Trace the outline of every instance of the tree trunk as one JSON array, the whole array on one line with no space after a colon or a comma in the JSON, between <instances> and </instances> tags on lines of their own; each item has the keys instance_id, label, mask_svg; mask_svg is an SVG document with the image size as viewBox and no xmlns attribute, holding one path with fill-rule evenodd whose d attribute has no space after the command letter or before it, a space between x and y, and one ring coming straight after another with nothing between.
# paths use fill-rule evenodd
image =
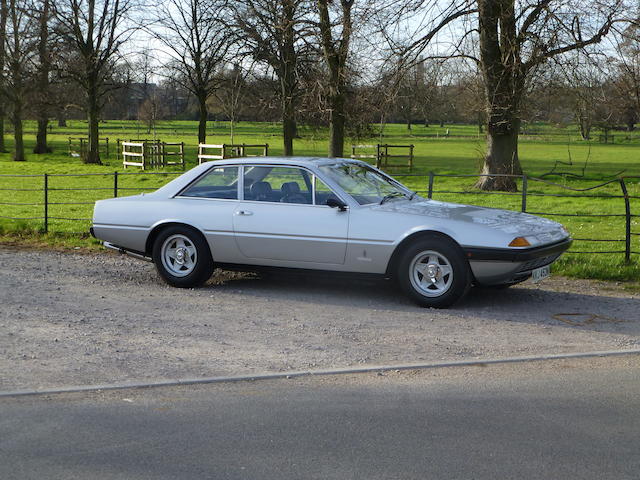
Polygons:
<instances>
[{"instance_id":1,"label":"tree trunk","mask_svg":"<svg viewBox=\"0 0 640 480\"><path fill-rule=\"evenodd\" d=\"M47 130L49 121L48 118L39 118L38 121L36 139L36 145L33 150L35 154L51 153L51 148L47 144Z\"/></svg>"},{"instance_id":2,"label":"tree trunk","mask_svg":"<svg viewBox=\"0 0 640 480\"><path fill-rule=\"evenodd\" d=\"M520 120L515 117L510 120L505 120L497 124L490 122L488 127L487 144L487 150L481 175L487 175L479 179L475 186L483 190L496 190L513 192L517 191L517 185L515 179L511 177L497 176L492 175L522 175L518 154L518 138L520 126Z\"/></svg>"},{"instance_id":3,"label":"tree trunk","mask_svg":"<svg viewBox=\"0 0 640 480\"><path fill-rule=\"evenodd\" d=\"M318 0L317 5L319 16L319 25L321 42L325 59L329 72L328 86L330 107L331 107L330 120L329 157L344 157L344 139L346 112L345 111L347 78L346 67L352 30L351 10L354 2L340 1L341 8L340 29L340 37L334 39L332 30L333 26L329 12L330 0Z\"/></svg>"},{"instance_id":4,"label":"tree trunk","mask_svg":"<svg viewBox=\"0 0 640 480\"><path fill-rule=\"evenodd\" d=\"M480 177L476 185L480 189L487 190L518 191L515 178L492 175L518 175L522 173L518 156L518 137L520 129L520 104L526 76L520 57L516 17L513 0L498 1L490 0L478 0L478 8L480 36L479 40L481 67L484 81L487 118L487 150L481 174L488 176Z\"/></svg>"},{"instance_id":5,"label":"tree trunk","mask_svg":"<svg viewBox=\"0 0 640 480\"><path fill-rule=\"evenodd\" d=\"M282 31L282 45L280 49L278 70L279 74L283 129L283 147L285 157L294 155L293 140L297 135L297 128L295 111L298 98L298 83L296 74L298 61L296 49L295 48L296 36L295 26L296 2L288 0L282 2L283 10L282 19L284 27Z\"/></svg>"},{"instance_id":6,"label":"tree trunk","mask_svg":"<svg viewBox=\"0 0 640 480\"><path fill-rule=\"evenodd\" d=\"M39 31L38 50L39 64L37 74L37 94L36 108L38 123L37 127L36 144L34 148L34 153L39 154L48 153L52 151L47 144L48 110L49 94L49 76L51 68L50 64L49 45L49 10L50 4L49 0L42 1L42 12L39 21Z\"/></svg>"},{"instance_id":7,"label":"tree trunk","mask_svg":"<svg viewBox=\"0 0 640 480\"><path fill-rule=\"evenodd\" d=\"M4 153L7 151L6 148L5 138L4 127L5 120L4 115L4 111L3 111L0 106L0 153Z\"/></svg>"},{"instance_id":8,"label":"tree trunk","mask_svg":"<svg viewBox=\"0 0 640 480\"><path fill-rule=\"evenodd\" d=\"M7 39L6 35L7 9L7 4L6 0L0 0L0 72L3 72L6 66L6 43ZM6 113L6 97L0 95L0 152L7 152L6 147L4 126ZM6 84L4 75L0 75L0 91L4 91Z\"/></svg>"},{"instance_id":9,"label":"tree trunk","mask_svg":"<svg viewBox=\"0 0 640 480\"><path fill-rule=\"evenodd\" d=\"M25 161L26 159L24 150L22 116L22 105L20 100L16 99L14 102L12 120L14 131L14 150L13 161Z\"/></svg>"},{"instance_id":10,"label":"tree trunk","mask_svg":"<svg viewBox=\"0 0 640 480\"><path fill-rule=\"evenodd\" d=\"M206 143L207 127L208 115L208 111L206 103L206 94L200 95L198 100L199 104L199 114L198 137L198 142L203 144Z\"/></svg>"},{"instance_id":11,"label":"tree trunk","mask_svg":"<svg viewBox=\"0 0 640 480\"><path fill-rule=\"evenodd\" d=\"M331 104L332 107L330 116L329 143L329 157L333 157L340 158L344 156L345 119L345 98L339 94L333 98Z\"/></svg>"},{"instance_id":12,"label":"tree trunk","mask_svg":"<svg viewBox=\"0 0 640 480\"><path fill-rule=\"evenodd\" d=\"M56 117L57 117L57 121L58 127L62 128L67 127L67 123L66 119L65 110L64 108L59 108L61 109L58 109Z\"/></svg>"},{"instance_id":13,"label":"tree trunk","mask_svg":"<svg viewBox=\"0 0 640 480\"><path fill-rule=\"evenodd\" d=\"M88 148L86 154L83 159L84 162L90 164L101 164L99 146L99 120L100 110L98 103L97 88L93 87L88 89L88 107L87 111L88 115Z\"/></svg>"},{"instance_id":14,"label":"tree trunk","mask_svg":"<svg viewBox=\"0 0 640 480\"><path fill-rule=\"evenodd\" d=\"M591 123L589 119L583 116L579 120L581 136L583 140L590 140Z\"/></svg>"},{"instance_id":15,"label":"tree trunk","mask_svg":"<svg viewBox=\"0 0 640 480\"><path fill-rule=\"evenodd\" d=\"M296 136L297 132L297 127L296 123L293 103L290 98L284 97L283 100L283 138L284 156L292 156L294 153L293 144L293 140Z\"/></svg>"}]
</instances>

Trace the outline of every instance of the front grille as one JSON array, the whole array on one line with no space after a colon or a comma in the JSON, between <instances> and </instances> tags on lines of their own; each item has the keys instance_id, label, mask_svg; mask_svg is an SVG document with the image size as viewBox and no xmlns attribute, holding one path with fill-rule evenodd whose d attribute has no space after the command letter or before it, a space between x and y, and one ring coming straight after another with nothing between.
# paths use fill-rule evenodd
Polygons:
<instances>
[{"instance_id":1,"label":"front grille","mask_svg":"<svg viewBox=\"0 0 640 480\"><path fill-rule=\"evenodd\" d=\"M548 265L557 259L560 255L561 254L554 254L549 256L538 258L528 261L522 264L518 270L518 273L523 272L527 272L532 270L543 266Z\"/></svg>"}]
</instances>

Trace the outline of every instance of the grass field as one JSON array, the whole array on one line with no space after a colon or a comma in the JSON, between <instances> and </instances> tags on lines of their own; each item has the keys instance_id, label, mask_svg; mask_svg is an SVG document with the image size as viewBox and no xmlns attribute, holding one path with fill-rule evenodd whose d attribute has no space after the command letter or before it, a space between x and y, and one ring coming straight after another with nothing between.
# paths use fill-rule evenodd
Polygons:
<instances>
[{"instance_id":1,"label":"grass field","mask_svg":"<svg viewBox=\"0 0 640 480\"><path fill-rule=\"evenodd\" d=\"M90 221L61 220L61 218L90 219L93 201L113 196L113 172L125 173L116 158L113 144L110 157L103 158L103 165L86 165L67 154L68 136L85 136L87 122L71 120L66 128L53 127L50 136L53 153L44 155L28 154L28 161L23 163L12 162L9 154L0 154L0 217L27 217L18 221L0 218L0 241L40 243L57 246L96 246L95 242L85 235ZM552 176L546 180L574 189L586 189L620 175L640 176L640 136L615 131L615 144L598 144L598 131L593 142L582 141L575 127L560 128L542 124L526 125L520 143L520 155L524 171L529 177L539 177L551 171L574 174L582 177ZM414 190L427 191L429 171L438 174L477 174L484 147L484 138L473 125L415 126L409 132L405 125L386 125L382 137L349 140L347 144L366 143L415 144L415 175L405 177L406 169L396 169L390 172ZM557 186L530 180L528 186L527 211L544 214L565 224L577 239L624 239L625 226L623 217L565 217L552 214L624 214L624 205L619 184L614 183L596 190L581 192L570 191ZM563 257L556 266L556 273L583 277L624 280L640 280L640 255L632 255L632 265L625 265L623 254L571 254ZM435 176L433 198L437 199L520 210L522 195L481 194L473 188L475 179ZM197 124L189 121L159 122L155 130L156 138L169 142L185 142L188 169L196 164ZM269 143L271 155L282 154L280 124L242 122L235 127L235 143ZM326 156L327 131L302 127L294 146L296 155ZM137 193L162 185L175 175L128 175L118 175L118 192L120 196ZM101 135L115 144L115 138L149 138L154 135L137 122L109 121L101 124ZM571 251L624 251L624 242L596 242L576 241ZM230 127L226 122L209 122L207 142L212 143L230 143ZM43 173L48 173L49 235L41 235L44 197L43 190ZM35 123L26 121L26 146L29 153L35 142ZM640 177L627 181L630 197L640 197ZM631 198L632 214L640 215L640 198ZM640 235L632 237L632 250L640 252ZM633 217L632 232L640 233L640 217ZM571 198L552 197L541 194L574 194ZM87 177L71 176L86 173L95 174ZM6 175L32 175L21 178ZM592 198L594 194L610 198ZM179 173L178 168L167 172ZM130 167L126 172L138 170Z\"/></svg>"}]
</instances>

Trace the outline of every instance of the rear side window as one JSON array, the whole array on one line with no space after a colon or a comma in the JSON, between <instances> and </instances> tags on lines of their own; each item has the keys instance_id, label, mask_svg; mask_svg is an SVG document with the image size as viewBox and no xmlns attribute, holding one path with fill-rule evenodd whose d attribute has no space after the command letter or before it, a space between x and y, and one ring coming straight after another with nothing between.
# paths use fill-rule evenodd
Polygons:
<instances>
[{"instance_id":1,"label":"rear side window","mask_svg":"<svg viewBox=\"0 0 640 480\"><path fill-rule=\"evenodd\" d=\"M181 196L218 199L238 199L238 177L239 167L215 167L181 193Z\"/></svg>"}]
</instances>

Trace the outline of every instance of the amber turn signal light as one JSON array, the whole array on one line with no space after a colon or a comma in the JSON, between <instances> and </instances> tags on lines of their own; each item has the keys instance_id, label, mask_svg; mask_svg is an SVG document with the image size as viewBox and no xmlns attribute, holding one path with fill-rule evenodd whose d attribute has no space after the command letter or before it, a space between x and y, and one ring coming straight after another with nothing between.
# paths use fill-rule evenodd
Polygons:
<instances>
[{"instance_id":1,"label":"amber turn signal light","mask_svg":"<svg viewBox=\"0 0 640 480\"><path fill-rule=\"evenodd\" d=\"M524 237L518 237L514 239L509 243L510 248L511 247L526 247L531 246L531 245L528 240Z\"/></svg>"}]
</instances>

